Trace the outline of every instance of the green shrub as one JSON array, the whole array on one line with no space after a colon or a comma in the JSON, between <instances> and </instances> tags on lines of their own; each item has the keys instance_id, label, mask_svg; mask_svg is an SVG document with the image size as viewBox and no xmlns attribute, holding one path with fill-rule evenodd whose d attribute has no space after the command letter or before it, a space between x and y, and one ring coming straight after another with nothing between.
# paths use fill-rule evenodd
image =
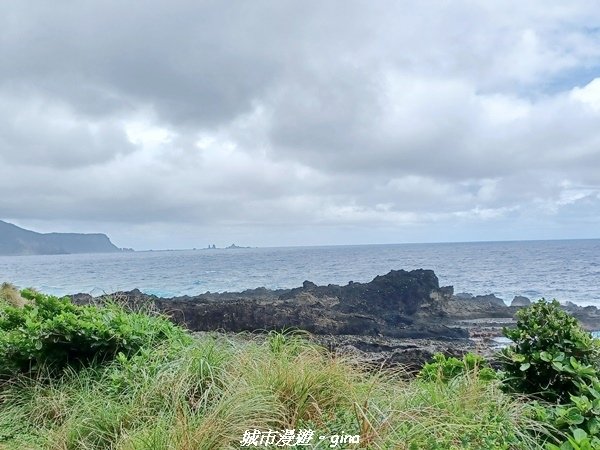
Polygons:
<instances>
[{"instance_id":1,"label":"green shrub","mask_svg":"<svg viewBox=\"0 0 600 450\"><path fill-rule=\"evenodd\" d=\"M559 403L553 407L548 407L546 421L564 433L558 438L562 445L547 444L547 450L600 450L600 381L598 377L598 341L592 338L591 334L582 329L577 320L562 310L556 300L549 303L543 299L529 307L518 312L517 328L510 330L505 329L505 336L513 340L515 344L502 351L506 373L505 384L510 390L534 395L547 401Z\"/></svg>"},{"instance_id":2,"label":"green shrub","mask_svg":"<svg viewBox=\"0 0 600 450\"><path fill-rule=\"evenodd\" d=\"M446 357L443 353L438 353L433 356L433 361L425 364L419 373L418 377L425 381L438 381L447 382L466 373L475 373L482 381L488 381L496 378L496 373L481 356L470 353L465 354L461 360L454 357Z\"/></svg>"},{"instance_id":3,"label":"green shrub","mask_svg":"<svg viewBox=\"0 0 600 450\"><path fill-rule=\"evenodd\" d=\"M547 409L548 416L545 420L564 433L560 447L555 445L547 444L547 450L595 450L600 449L600 381L596 375L582 377L577 383L579 390L578 395L571 395L569 402Z\"/></svg>"},{"instance_id":4,"label":"green shrub","mask_svg":"<svg viewBox=\"0 0 600 450\"><path fill-rule=\"evenodd\" d=\"M29 301L20 308L7 305L0 307L0 376L6 377L18 372L34 372L42 366L58 369L70 364L76 366L94 361L100 362L112 358L120 352L126 355L134 353L142 347L170 338L178 336L183 337L183 331L164 318L140 313L127 312L121 306L110 303L104 306L79 306L74 304L67 298L60 298L45 295L32 291L24 290L21 295Z\"/></svg>"},{"instance_id":5,"label":"green shrub","mask_svg":"<svg viewBox=\"0 0 600 450\"><path fill-rule=\"evenodd\" d=\"M521 309L517 314L518 321L515 329L504 329L504 335L515 343L501 352L506 375L505 384L510 390L534 395L551 402L564 402L569 400L571 395L577 395L579 391L578 382L583 378L596 375L595 365L598 357L598 347L590 333L581 328L577 320L562 310L559 303L555 300L547 302L543 299L528 307Z\"/></svg>"}]
</instances>

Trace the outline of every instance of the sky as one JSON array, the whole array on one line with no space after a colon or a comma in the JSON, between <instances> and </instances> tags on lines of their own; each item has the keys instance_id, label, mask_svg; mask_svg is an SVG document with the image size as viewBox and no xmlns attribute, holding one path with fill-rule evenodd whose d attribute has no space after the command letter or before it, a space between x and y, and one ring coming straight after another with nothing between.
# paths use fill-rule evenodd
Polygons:
<instances>
[{"instance_id":1,"label":"sky","mask_svg":"<svg viewBox=\"0 0 600 450\"><path fill-rule=\"evenodd\" d=\"M265 246L582 238L600 238L600 10L596 1L353 1L247 1L151 0L56 1L4 0L0 20L0 219L37 231L104 232L120 247L155 249L236 245Z\"/></svg>"}]
</instances>

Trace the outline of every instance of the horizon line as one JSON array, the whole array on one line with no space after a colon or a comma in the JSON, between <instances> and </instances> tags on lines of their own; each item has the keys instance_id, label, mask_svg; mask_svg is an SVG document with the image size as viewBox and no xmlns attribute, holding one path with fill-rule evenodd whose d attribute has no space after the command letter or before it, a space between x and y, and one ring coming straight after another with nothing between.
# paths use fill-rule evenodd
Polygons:
<instances>
[{"instance_id":1,"label":"horizon line","mask_svg":"<svg viewBox=\"0 0 600 450\"><path fill-rule=\"evenodd\" d=\"M567 238L545 239L519 239L497 240L452 241L409 242L372 243L327 244L287 245L245 246L240 246L236 248L220 247L213 248L201 247L179 248L153 248L134 250L136 252L146 252L185 251L222 250L266 249L289 248L307 248L330 247L384 246L389 245L433 245L456 244L470 244L503 243L538 242L585 241L600 240L600 236L593 238Z\"/></svg>"}]
</instances>

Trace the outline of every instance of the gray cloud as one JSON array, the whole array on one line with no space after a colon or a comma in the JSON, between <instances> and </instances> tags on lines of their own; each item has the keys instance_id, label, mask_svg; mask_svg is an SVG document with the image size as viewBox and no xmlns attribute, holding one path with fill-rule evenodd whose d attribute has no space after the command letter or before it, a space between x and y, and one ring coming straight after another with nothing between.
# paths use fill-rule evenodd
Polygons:
<instances>
[{"instance_id":1,"label":"gray cloud","mask_svg":"<svg viewBox=\"0 0 600 450\"><path fill-rule=\"evenodd\" d=\"M0 21L0 166L0 216L50 228L72 224L82 228L101 222L125 238L136 236L119 228L165 230L134 245L166 245L173 229L216 234L222 230L268 244L270 234L276 243L303 243L312 226L324 230L353 230L338 234L358 242L397 239L394 230L420 228L410 236L425 240L428 228L436 239L445 239L440 231L464 224L464 236L485 235L494 240L508 219L523 238L532 237L531 222L537 213L557 237L588 236L590 227L577 230L578 217L587 224L598 221L600 182L600 12L587 2L418 2L227 2L178 0L171 2L62 2L10 1ZM461 238L458 232L449 232L447 239ZM294 229L304 238L293 242ZM337 234L324 231L325 241Z\"/></svg>"},{"instance_id":2,"label":"gray cloud","mask_svg":"<svg viewBox=\"0 0 600 450\"><path fill-rule=\"evenodd\" d=\"M4 118L0 124L0 160L5 164L14 164L18 166L30 167L39 166L60 169L85 166L105 162L118 155L132 152L136 148L128 140L122 126L114 120L94 121L85 120L63 105L50 103L42 99L23 96L19 97L13 96L0 98L0 117Z\"/></svg>"}]
</instances>

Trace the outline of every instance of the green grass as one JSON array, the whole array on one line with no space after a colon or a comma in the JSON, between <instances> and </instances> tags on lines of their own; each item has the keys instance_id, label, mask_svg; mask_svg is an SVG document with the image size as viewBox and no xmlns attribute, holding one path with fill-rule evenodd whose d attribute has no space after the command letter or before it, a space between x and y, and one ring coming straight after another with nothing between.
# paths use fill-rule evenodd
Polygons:
<instances>
[{"instance_id":1,"label":"green grass","mask_svg":"<svg viewBox=\"0 0 600 450\"><path fill-rule=\"evenodd\" d=\"M496 382L483 382L471 372L451 382L408 380L397 372L365 372L353 361L337 357L295 335L273 333L264 339L216 335L188 340L173 340L144 349L129 358L121 355L111 362L78 370L67 370L60 376L39 370L33 378L21 374L0 386L0 449L52 449L183 450L240 448L239 442L245 430L314 429L316 435L361 434L361 448L388 449L539 449L546 432L533 418L527 403L501 392ZM330 441L314 438L312 446L299 448L329 448ZM336 448L353 448L344 444Z\"/></svg>"},{"instance_id":2,"label":"green grass","mask_svg":"<svg viewBox=\"0 0 600 450\"><path fill-rule=\"evenodd\" d=\"M540 449L551 434L546 426L535 420L537 410L524 399L502 393L498 380L480 376L478 364L465 365L456 377L433 376L409 379L402 371L366 371L358 361L333 355L296 332L270 333L266 335L235 335L211 334L195 337L148 309L133 312L115 302L100 306L75 306L67 301L28 291L19 292L7 284L0 291L4 303L0 305L0 366L5 368L0 373L0 450L220 450L240 448L240 441L246 431L314 430L311 445L284 448L452 449ZM359 435L360 444L336 443L332 440ZM449 360L444 365L462 362Z\"/></svg>"}]
</instances>

